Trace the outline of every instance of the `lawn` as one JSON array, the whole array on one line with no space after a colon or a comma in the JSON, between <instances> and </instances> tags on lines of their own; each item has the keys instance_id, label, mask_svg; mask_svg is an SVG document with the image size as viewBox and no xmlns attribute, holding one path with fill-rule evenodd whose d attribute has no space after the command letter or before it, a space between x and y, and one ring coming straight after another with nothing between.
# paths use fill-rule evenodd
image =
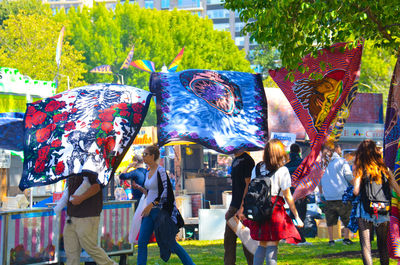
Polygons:
<instances>
[{"instance_id":1,"label":"lawn","mask_svg":"<svg viewBox=\"0 0 400 265\"><path fill-rule=\"evenodd\" d=\"M340 241L336 243L334 247L328 247L328 239L308 238L307 240L314 245L308 246L298 246L286 244L279 244L278 264L308 264L330 264L335 265L350 264L354 265L362 264L360 249L358 239L354 239L355 244L350 246L345 246ZM223 240L207 241L198 241L191 240L178 242L188 251L196 265L206 265L223 264L223 257L224 253ZM149 252L148 265L181 264L179 258L173 254L168 263L163 262L159 257L159 252L156 244L149 244ZM237 251L237 265L243 265L247 264L244 257L241 244L238 244ZM136 254L128 259L128 264L136 264ZM374 251L374 264L379 264L378 253ZM376 250L376 241L372 242L373 249ZM396 260L391 260L390 264L397 264ZM137 248L134 252L137 253Z\"/></svg>"}]
</instances>

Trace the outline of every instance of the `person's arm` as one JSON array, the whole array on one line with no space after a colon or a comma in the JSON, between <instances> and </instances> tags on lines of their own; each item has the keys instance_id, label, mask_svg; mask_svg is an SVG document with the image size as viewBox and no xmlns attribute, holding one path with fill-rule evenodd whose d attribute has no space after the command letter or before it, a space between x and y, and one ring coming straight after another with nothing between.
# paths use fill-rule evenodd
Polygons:
<instances>
[{"instance_id":1,"label":"person's arm","mask_svg":"<svg viewBox=\"0 0 400 265\"><path fill-rule=\"evenodd\" d=\"M298 227L303 227L304 225L298 214L293 198L291 194L290 188L287 189L282 191L284 197L289 206L289 207L295 218Z\"/></svg>"},{"instance_id":2,"label":"person's arm","mask_svg":"<svg viewBox=\"0 0 400 265\"><path fill-rule=\"evenodd\" d=\"M91 185L88 190L81 195L71 195L72 198L71 203L74 205L78 205L82 203L82 202L95 195L101 190L100 185L97 183Z\"/></svg>"},{"instance_id":3,"label":"person's arm","mask_svg":"<svg viewBox=\"0 0 400 265\"><path fill-rule=\"evenodd\" d=\"M354 183L353 194L356 196L358 196L360 191L361 181L361 177L357 177L355 178L354 179Z\"/></svg>"},{"instance_id":4,"label":"person's arm","mask_svg":"<svg viewBox=\"0 0 400 265\"><path fill-rule=\"evenodd\" d=\"M245 216L243 214L243 209L244 211L243 207L244 199L247 193L249 184L251 180L251 178L245 178L245 187L242 199L240 208L239 209L236 214L240 220L244 220L245 218Z\"/></svg>"},{"instance_id":5,"label":"person's arm","mask_svg":"<svg viewBox=\"0 0 400 265\"><path fill-rule=\"evenodd\" d=\"M354 181L352 172L350 166L346 161L343 166L343 174L346 180L350 185L354 185Z\"/></svg>"},{"instance_id":6,"label":"person's arm","mask_svg":"<svg viewBox=\"0 0 400 265\"><path fill-rule=\"evenodd\" d=\"M129 164L122 172L123 173L127 173L129 169L135 166L135 163L133 162Z\"/></svg>"},{"instance_id":7,"label":"person's arm","mask_svg":"<svg viewBox=\"0 0 400 265\"><path fill-rule=\"evenodd\" d=\"M389 170L388 169L389 173L389 178L388 178L390 186L392 187L399 197L400 195L400 188L395 179L393 173Z\"/></svg>"}]
</instances>

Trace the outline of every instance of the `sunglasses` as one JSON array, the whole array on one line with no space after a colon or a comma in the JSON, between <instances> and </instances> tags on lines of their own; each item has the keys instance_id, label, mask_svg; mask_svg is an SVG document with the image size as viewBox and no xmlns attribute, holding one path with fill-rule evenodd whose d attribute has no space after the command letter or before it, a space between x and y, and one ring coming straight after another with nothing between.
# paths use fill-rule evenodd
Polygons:
<instances>
[{"instance_id":1,"label":"sunglasses","mask_svg":"<svg viewBox=\"0 0 400 265\"><path fill-rule=\"evenodd\" d=\"M143 152L142 156L144 157L152 154L145 152Z\"/></svg>"}]
</instances>

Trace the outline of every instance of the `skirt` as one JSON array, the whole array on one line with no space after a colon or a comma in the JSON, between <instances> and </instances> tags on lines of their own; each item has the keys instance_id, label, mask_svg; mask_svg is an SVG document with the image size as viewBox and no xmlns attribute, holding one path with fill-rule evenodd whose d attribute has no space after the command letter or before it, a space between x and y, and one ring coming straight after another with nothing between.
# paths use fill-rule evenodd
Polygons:
<instances>
[{"instance_id":1,"label":"skirt","mask_svg":"<svg viewBox=\"0 0 400 265\"><path fill-rule=\"evenodd\" d=\"M271 219L261 224L257 222L247 219L243 221L243 224L249 228L252 239L259 241L278 241L282 239L285 239L287 243L292 243L296 244L301 242L301 237L295 226L286 211L284 207L284 200L282 197L278 197L275 196L271 198L272 203L274 203L277 197L278 200L273 211Z\"/></svg>"}]
</instances>

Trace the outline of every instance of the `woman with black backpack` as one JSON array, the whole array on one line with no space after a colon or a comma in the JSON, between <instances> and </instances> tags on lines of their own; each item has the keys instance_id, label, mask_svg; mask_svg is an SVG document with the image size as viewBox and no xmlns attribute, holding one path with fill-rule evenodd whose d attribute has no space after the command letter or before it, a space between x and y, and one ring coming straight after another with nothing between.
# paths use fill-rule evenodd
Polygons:
<instances>
[{"instance_id":1,"label":"woman with black backpack","mask_svg":"<svg viewBox=\"0 0 400 265\"><path fill-rule=\"evenodd\" d=\"M272 207L272 213L265 222L256 221L248 219L244 220L244 224L249 227L252 238L260 242L254 256L254 265L262 265L266 259L266 265L277 265L278 244L281 239L286 239L286 243L297 243L301 242L301 237L291 219L284 208L285 200L288 204L290 209L294 215L298 226L303 228L303 223L300 219L293 200L290 189L291 185L291 177L288 168L284 166L288 162L288 157L286 153L282 142L276 139L271 139L266 145L264 149L264 156L263 161L258 164L253 170L252 175L252 179L263 177L270 177L270 191ZM262 176L256 176L256 170L259 166L259 171ZM248 214L247 218L251 218Z\"/></svg>"},{"instance_id":2,"label":"woman with black backpack","mask_svg":"<svg viewBox=\"0 0 400 265\"><path fill-rule=\"evenodd\" d=\"M383 265L389 264L389 256L387 246L387 240L390 215L391 187L395 190L397 194L400 194L400 188L397 184L392 174L385 165L380 151L374 141L367 139L360 144L356 152L353 171L354 177L354 188L353 192L355 196L360 195L360 202L357 212L359 232L363 263L369 265L373 264L371 253L370 232L375 225L378 249L380 258L380 263Z\"/></svg>"}]
</instances>

